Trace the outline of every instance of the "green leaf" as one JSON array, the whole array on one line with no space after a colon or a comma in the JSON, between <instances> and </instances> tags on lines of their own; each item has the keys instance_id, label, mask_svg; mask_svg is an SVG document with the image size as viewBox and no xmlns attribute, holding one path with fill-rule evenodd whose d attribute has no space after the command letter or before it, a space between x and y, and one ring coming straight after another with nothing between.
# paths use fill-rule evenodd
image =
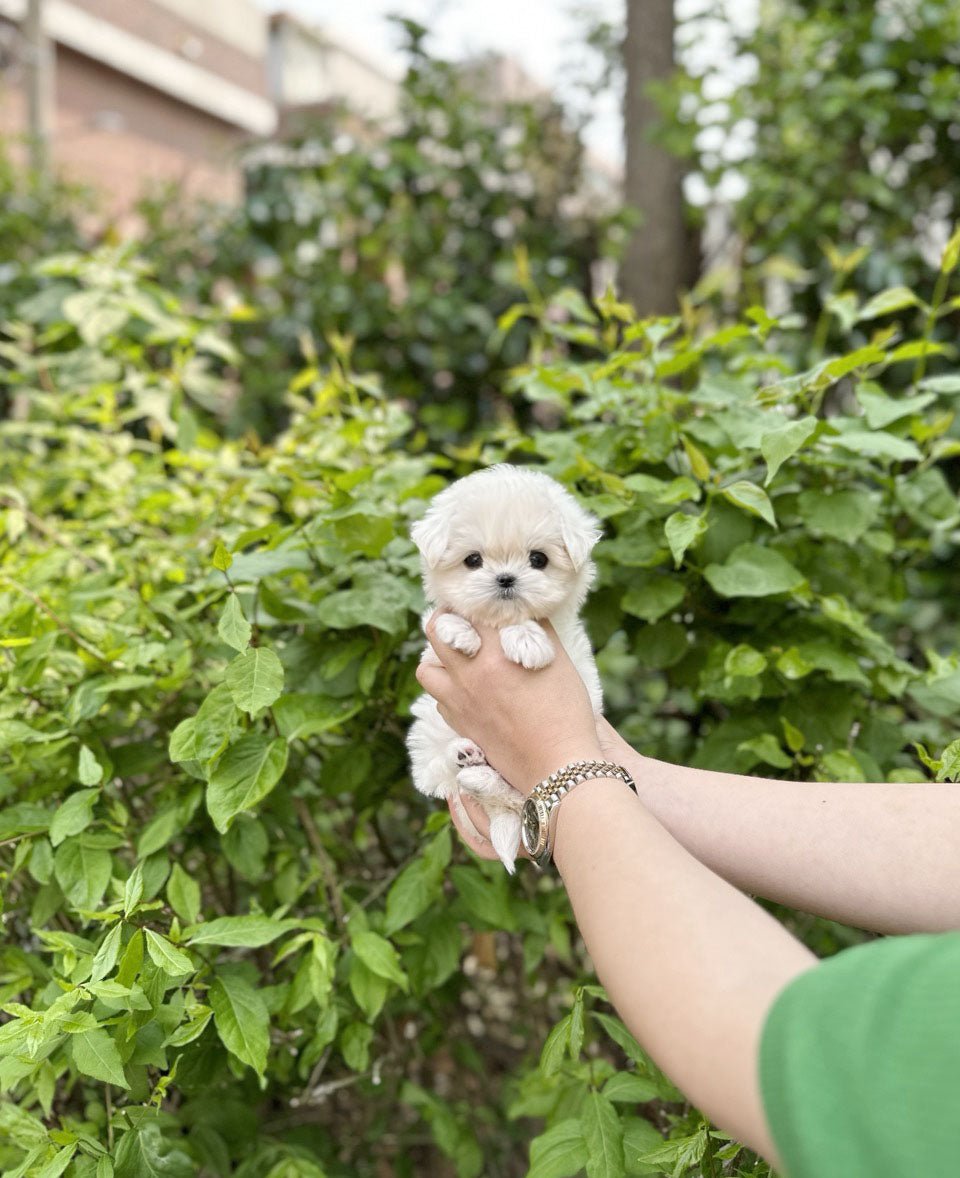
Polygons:
<instances>
[{"instance_id":1,"label":"green leaf","mask_svg":"<svg viewBox=\"0 0 960 1178\"><path fill-rule=\"evenodd\" d=\"M561 1019L551 1030L546 1039L541 1054L539 1064L540 1069L544 1075L549 1076L557 1074L563 1065L569 1048L572 1016L568 1014Z\"/></svg>"},{"instance_id":2,"label":"green leaf","mask_svg":"<svg viewBox=\"0 0 960 1178\"><path fill-rule=\"evenodd\" d=\"M145 933L147 951L154 964L170 977L177 977L194 973L196 968L189 956L174 946L165 938L146 928Z\"/></svg>"},{"instance_id":3,"label":"green leaf","mask_svg":"<svg viewBox=\"0 0 960 1178\"><path fill-rule=\"evenodd\" d=\"M860 387L857 391L857 398L863 408L867 423L871 429L878 430L906 417L919 415L927 407L936 401L936 393L928 392L916 396L892 398L874 387Z\"/></svg>"},{"instance_id":4,"label":"green leaf","mask_svg":"<svg viewBox=\"0 0 960 1178\"><path fill-rule=\"evenodd\" d=\"M823 441L835 447L841 448L866 457L881 457L896 461L920 461L923 456L919 448L911 441L883 431L871 431L859 429L851 429L834 436L824 436Z\"/></svg>"},{"instance_id":5,"label":"green leaf","mask_svg":"<svg viewBox=\"0 0 960 1178\"><path fill-rule=\"evenodd\" d=\"M879 509L877 497L864 490L836 490L832 491L806 490L797 498L799 514L806 525L816 533L834 538L846 543L855 543L875 523Z\"/></svg>"},{"instance_id":6,"label":"green leaf","mask_svg":"<svg viewBox=\"0 0 960 1178\"><path fill-rule=\"evenodd\" d=\"M217 540L212 559L213 566L218 570L224 572L228 571L231 567L233 563L233 558L222 543Z\"/></svg>"},{"instance_id":7,"label":"green leaf","mask_svg":"<svg viewBox=\"0 0 960 1178\"><path fill-rule=\"evenodd\" d=\"M607 1081L602 1090L605 1097L609 1100L616 1103L639 1104L658 1099L661 1094L658 1085L651 1080L632 1072L618 1072Z\"/></svg>"},{"instance_id":8,"label":"green leaf","mask_svg":"<svg viewBox=\"0 0 960 1178\"><path fill-rule=\"evenodd\" d=\"M727 654L724 663L725 674L729 676L754 677L761 674L767 666L767 661L764 655L748 644L740 644L730 649Z\"/></svg>"},{"instance_id":9,"label":"green leaf","mask_svg":"<svg viewBox=\"0 0 960 1178\"><path fill-rule=\"evenodd\" d=\"M137 929L133 934L123 953L116 977L118 983L125 986L131 986L138 975L142 964L144 952L143 945L143 930Z\"/></svg>"},{"instance_id":10,"label":"green leaf","mask_svg":"<svg viewBox=\"0 0 960 1178\"><path fill-rule=\"evenodd\" d=\"M126 881L124 891L124 915L128 916L141 900L144 892L143 868L141 863L137 863Z\"/></svg>"},{"instance_id":11,"label":"green leaf","mask_svg":"<svg viewBox=\"0 0 960 1178\"><path fill-rule=\"evenodd\" d=\"M252 628L245 618L236 593L230 593L218 624L218 634L225 643L237 651L243 652L248 645L252 634Z\"/></svg>"},{"instance_id":12,"label":"green leaf","mask_svg":"<svg viewBox=\"0 0 960 1178\"><path fill-rule=\"evenodd\" d=\"M167 894L170 905L183 922L190 924L196 923L200 910L201 897L199 884L178 863L173 866L167 885Z\"/></svg>"},{"instance_id":13,"label":"green leaf","mask_svg":"<svg viewBox=\"0 0 960 1178\"><path fill-rule=\"evenodd\" d=\"M408 988L409 982L400 965L399 957L394 947L385 938L371 931L360 931L351 933L351 946L362 962L376 975L399 985L405 992Z\"/></svg>"},{"instance_id":14,"label":"green leaf","mask_svg":"<svg viewBox=\"0 0 960 1178\"><path fill-rule=\"evenodd\" d=\"M103 769L93 752L84 744L80 749L78 760L78 778L81 784L87 786L93 786L100 782L103 776Z\"/></svg>"},{"instance_id":15,"label":"green leaf","mask_svg":"<svg viewBox=\"0 0 960 1178\"><path fill-rule=\"evenodd\" d=\"M731 502L752 514L761 518L776 529L777 525L772 505L766 493L757 485L747 480L740 480L724 488L722 494Z\"/></svg>"},{"instance_id":16,"label":"green leaf","mask_svg":"<svg viewBox=\"0 0 960 1178\"><path fill-rule=\"evenodd\" d=\"M583 1044L585 1030L584 1015L583 989L578 987L570 1016L569 1053L571 1060L575 1062L579 1059Z\"/></svg>"},{"instance_id":17,"label":"green leaf","mask_svg":"<svg viewBox=\"0 0 960 1178\"><path fill-rule=\"evenodd\" d=\"M248 1064L261 1076L265 1071L269 1044L269 1016L263 997L238 973L224 971L218 974L208 990L207 1000L213 1010L216 1030L225 1047L242 1062Z\"/></svg>"},{"instance_id":18,"label":"green leaf","mask_svg":"<svg viewBox=\"0 0 960 1178\"><path fill-rule=\"evenodd\" d=\"M621 599L621 607L625 612L651 623L655 622L678 606L684 600L686 589L683 582L666 577L652 577L644 578L643 583L630 587Z\"/></svg>"},{"instance_id":19,"label":"green leaf","mask_svg":"<svg viewBox=\"0 0 960 1178\"><path fill-rule=\"evenodd\" d=\"M68 840L59 847L54 858L54 874L67 899L77 908L87 910L96 909L103 897L111 876L112 862L109 852L99 847L92 847L84 843L85 834Z\"/></svg>"},{"instance_id":20,"label":"green leaf","mask_svg":"<svg viewBox=\"0 0 960 1178\"><path fill-rule=\"evenodd\" d=\"M369 1064L369 1049L374 1034L373 1028L364 1023L355 1022L346 1026L340 1035L340 1046L344 1060L351 1069L356 1072L365 1071Z\"/></svg>"},{"instance_id":21,"label":"green leaf","mask_svg":"<svg viewBox=\"0 0 960 1178\"><path fill-rule=\"evenodd\" d=\"M802 751L806 739L803 732L798 729L785 718L781 716L781 725L784 731L784 738L788 748L795 753Z\"/></svg>"},{"instance_id":22,"label":"green leaf","mask_svg":"<svg viewBox=\"0 0 960 1178\"><path fill-rule=\"evenodd\" d=\"M188 717L179 723L174 729L170 736L168 744L168 756L172 763L179 763L185 761L199 759L197 744L196 717Z\"/></svg>"},{"instance_id":23,"label":"green leaf","mask_svg":"<svg viewBox=\"0 0 960 1178\"><path fill-rule=\"evenodd\" d=\"M530 1142L530 1166L525 1178L571 1178L581 1172L587 1161L587 1148L580 1119L573 1117L558 1122Z\"/></svg>"},{"instance_id":24,"label":"green leaf","mask_svg":"<svg viewBox=\"0 0 960 1178\"><path fill-rule=\"evenodd\" d=\"M116 1150L114 1178L196 1178L197 1167L186 1154L164 1139L160 1127L148 1119L124 1133Z\"/></svg>"},{"instance_id":25,"label":"green leaf","mask_svg":"<svg viewBox=\"0 0 960 1178\"><path fill-rule=\"evenodd\" d=\"M943 751L938 769L936 779L939 782L960 780L960 738L950 743Z\"/></svg>"},{"instance_id":26,"label":"green leaf","mask_svg":"<svg viewBox=\"0 0 960 1178\"><path fill-rule=\"evenodd\" d=\"M760 597L793 591L800 588L805 582L804 576L776 550L748 543L736 547L723 565L711 564L704 571L705 579L718 594L725 597Z\"/></svg>"},{"instance_id":27,"label":"green leaf","mask_svg":"<svg viewBox=\"0 0 960 1178\"><path fill-rule=\"evenodd\" d=\"M354 998L367 1020L371 1022L376 1018L383 1006L389 991L389 983L381 976L375 973L358 957L354 956L350 966L349 985Z\"/></svg>"},{"instance_id":28,"label":"green leaf","mask_svg":"<svg viewBox=\"0 0 960 1178\"><path fill-rule=\"evenodd\" d=\"M666 1172L659 1166L646 1164L639 1159L660 1148L664 1143L659 1131L649 1121L637 1116L625 1116L621 1119L624 1130L623 1142L626 1171L628 1175L646 1175L659 1176Z\"/></svg>"},{"instance_id":29,"label":"green leaf","mask_svg":"<svg viewBox=\"0 0 960 1178\"><path fill-rule=\"evenodd\" d=\"M58 1178L66 1170L78 1148L78 1143L75 1143L65 1146L35 1174L35 1178Z\"/></svg>"},{"instance_id":30,"label":"green leaf","mask_svg":"<svg viewBox=\"0 0 960 1178\"><path fill-rule=\"evenodd\" d=\"M233 701L230 689L227 683L221 683L208 694L195 715L195 758L202 760L210 759L219 753L236 728L240 713Z\"/></svg>"},{"instance_id":31,"label":"green leaf","mask_svg":"<svg viewBox=\"0 0 960 1178\"><path fill-rule=\"evenodd\" d=\"M106 1030L98 1028L73 1035L70 1040L73 1061L79 1072L95 1079L127 1089L130 1087L124 1075L122 1062L115 1043Z\"/></svg>"},{"instance_id":32,"label":"green leaf","mask_svg":"<svg viewBox=\"0 0 960 1178\"><path fill-rule=\"evenodd\" d=\"M623 1178L625 1171L623 1145L623 1132L619 1116L612 1102L599 1092L591 1091L587 1095L581 1110L581 1122L587 1150L587 1178Z\"/></svg>"},{"instance_id":33,"label":"green leaf","mask_svg":"<svg viewBox=\"0 0 960 1178\"><path fill-rule=\"evenodd\" d=\"M118 921L104 938L94 957L91 969L90 980L94 982L99 981L108 975L116 964L119 954L122 930L122 924Z\"/></svg>"},{"instance_id":34,"label":"green leaf","mask_svg":"<svg viewBox=\"0 0 960 1178\"><path fill-rule=\"evenodd\" d=\"M921 390L928 390L940 396L949 396L960 394L960 373L956 373L924 378L918 386Z\"/></svg>"},{"instance_id":35,"label":"green leaf","mask_svg":"<svg viewBox=\"0 0 960 1178\"><path fill-rule=\"evenodd\" d=\"M129 317L129 312L121 303L101 290L83 290L70 295L63 300L62 311L65 319L76 326L81 339L88 345L97 346L125 325Z\"/></svg>"},{"instance_id":36,"label":"green leaf","mask_svg":"<svg viewBox=\"0 0 960 1178\"><path fill-rule=\"evenodd\" d=\"M483 926L510 931L516 930L516 918L511 904L505 876L502 872L492 879L474 866L458 866L451 869L450 876L470 915Z\"/></svg>"},{"instance_id":37,"label":"green leaf","mask_svg":"<svg viewBox=\"0 0 960 1178\"><path fill-rule=\"evenodd\" d=\"M921 300L908 288L904 286L895 286L881 291L867 302L860 310L857 316L857 322L862 322L877 318L909 307L922 306Z\"/></svg>"},{"instance_id":38,"label":"green leaf","mask_svg":"<svg viewBox=\"0 0 960 1178\"><path fill-rule=\"evenodd\" d=\"M617 1043L629 1058L646 1065L646 1056L638 1042L619 1019L593 1010L592 1016L604 1029L610 1038Z\"/></svg>"},{"instance_id":39,"label":"green leaf","mask_svg":"<svg viewBox=\"0 0 960 1178\"><path fill-rule=\"evenodd\" d=\"M682 512L675 512L666 519L664 526L664 532L677 568L681 566L685 552L707 531L707 521L703 515L695 515Z\"/></svg>"},{"instance_id":40,"label":"green leaf","mask_svg":"<svg viewBox=\"0 0 960 1178\"><path fill-rule=\"evenodd\" d=\"M49 836L51 844L56 847L68 837L78 834L86 828L92 820L92 812L95 804L100 795L100 791L96 789L86 789L75 791L69 795L54 815L50 825Z\"/></svg>"},{"instance_id":41,"label":"green leaf","mask_svg":"<svg viewBox=\"0 0 960 1178\"><path fill-rule=\"evenodd\" d=\"M252 714L273 703L279 696L282 690L284 678L283 668L277 655L271 650L261 648L247 649L233 659L227 668L225 678L235 704L241 709Z\"/></svg>"},{"instance_id":42,"label":"green leaf","mask_svg":"<svg viewBox=\"0 0 960 1178\"><path fill-rule=\"evenodd\" d=\"M333 593L324 598L316 607L316 619L327 626L339 629L368 625L390 633L406 632L411 604L410 592L407 584L394 577L383 577L378 583Z\"/></svg>"},{"instance_id":43,"label":"green leaf","mask_svg":"<svg viewBox=\"0 0 960 1178\"><path fill-rule=\"evenodd\" d=\"M960 258L960 225L957 226L944 248L940 266L941 273L950 275L956 267Z\"/></svg>"},{"instance_id":44,"label":"green leaf","mask_svg":"<svg viewBox=\"0 0 960 1178\"><path fill-rule=\"evenodd\" d=\"M258 947L271 943L279 937L301 925L296 919L278 920L264 916L248 915L244 916L227 916L214 919L187 931L189 935L188 943L192 945L211 944L227 947Z\"/></svg>"},{"instance_id":45,"label":"green leaf","mask_svg":"<svg viewBox=\"0 0 960 1178\"><path fill-rule=\"evenodd\" d=\"M768 732L757 737L742 742L737 746L739 750L750 752L762 762L781 769L788 769L792 767L794 761L782 749L776 737Z\"/></svg>"},{"instance_id":46,"label":"green leaf","mask_svg":"<svg viewBox=\"0 0 960 1178\"><path fill-rule=\"evenodd\" d=\"M423 913L440 897L442 889L442 877L432 864L421 858L414 861L401 871L391 886L386 898L386 915L384 931L390 935L404 927Z\"/></svg>"},{"instance_id":47,"label":"green leaf","mask_svg":"<svg viewBox=\"0 0 960 1178\"><path fill-rule=\"evenodd\" d=\"M768 431L761 436L760 449L768 468L764 485L769 485L785 461L799 451L807 440L812 436L817 427L817 418L808 416Z\"/></svg>"},{"instance_id":48,"label":"green leaf","mask_svg":"<svg viewBox=\"0 0 960 1178\"><path fill-rule=\"evenodd\" d=\"M241 738L224 753L211 776L207 792L207 807L214 824L221 833L225 833L235 815L242 811L251 809L273 790L285 770L288 756L288 745L281 737L271 741L260 735L249 735Z\"/></svg>"}]
</instances>

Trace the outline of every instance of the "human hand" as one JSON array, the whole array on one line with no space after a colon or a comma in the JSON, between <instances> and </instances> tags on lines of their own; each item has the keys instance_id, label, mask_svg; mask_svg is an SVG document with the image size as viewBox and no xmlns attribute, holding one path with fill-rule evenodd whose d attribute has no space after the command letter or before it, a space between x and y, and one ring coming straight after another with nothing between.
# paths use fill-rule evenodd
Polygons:
<instances>
[{"instance_id":1,"label":"human hand","mask_svg":"<svg viewBox=\"0 0 960 1178\"><path fill-rule=\"evenodd\" d=\"M549 622L541 622L557 653L550 665L531 671L509 661L502 652L497 629L478 625L482 648L471 658L443 642L436 632L436 614L427 625L426 634L442 665L420 664L417 671L418 682L437 702L441 717L460 735L474 740L500 774L524 795L540 780L572 759L602 759L596 724L587 689Z\"/></svg>"},{"instance_id":2,"label":"human hand","mask_svg":"<svg viewBox=\"0 0 960 1178\"><path fill-rule=\"evenodd\" d=\"M480 858L497 862L500 858L491 843L489 817L476 799L470 793L458 791L447 796L446 800L453 824L468 848ZM517 854L517 858L529 858L521 844Z\"/></svg>"}]
</instances>

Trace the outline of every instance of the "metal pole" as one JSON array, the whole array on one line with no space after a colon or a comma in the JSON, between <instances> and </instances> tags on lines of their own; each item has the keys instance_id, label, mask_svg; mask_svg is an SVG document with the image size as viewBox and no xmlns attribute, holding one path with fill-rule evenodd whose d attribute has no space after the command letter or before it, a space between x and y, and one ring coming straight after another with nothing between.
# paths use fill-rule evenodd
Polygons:
<instances>
[{"instance_id":1,"label":"metal pole","mask_svg":"<svg viewBox=\"0 0 960 1178\"><path fill-rule=\"evenodd\" d=\"M27 106L27 128L29 137L31 166L39 182L44 185L49 177L49 145L53 105L54 65L52 44L46 33L44 22L44 0L27 0L27 7L21 27L25 46L24 60Z\"/></svg>"}]
</instances>

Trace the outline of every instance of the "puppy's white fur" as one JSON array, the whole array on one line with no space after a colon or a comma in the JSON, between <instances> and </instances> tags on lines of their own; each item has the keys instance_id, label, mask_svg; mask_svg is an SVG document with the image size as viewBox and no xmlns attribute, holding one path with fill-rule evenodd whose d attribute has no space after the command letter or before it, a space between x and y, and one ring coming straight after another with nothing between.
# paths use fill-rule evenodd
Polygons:
<instances>
[{"instance_id":1,"label":"puppy's white fur","mask_svg":"<svg viewBox=\"0 0 960 1178\"><path fill-rule=\"evenodd\" d=\"M589 555L601 534L597 521L558 483L540 471L501 464L475 473L455 483L436 496L423 519L414 525L410 533L421 552L425 592L432 606L454 611L439 616L436 630L441 640L472 657L480 649L480 637L471 622L498 627L505 657L531 670L548 665L554 657L553 645L536 618L548 618L587 687L596 714L602 710L601 685L590 645L578 613L596 572ZM423 694L411 707L415 720L407 739L415 787L428 796L457 798L458 790L475 796L490 818L490 837L497 854L511 873L519 846L521 796L487 762L481 749L445 724L432 697ZM533 567L530 553L541 553L548 559L544 568ZM482 564L474 569L463 563L470 554L479 554ZM438 659L428 644L421 658L436 663ZM514 578L508 587L497 579Z\"/></svg>"}]
</instances>

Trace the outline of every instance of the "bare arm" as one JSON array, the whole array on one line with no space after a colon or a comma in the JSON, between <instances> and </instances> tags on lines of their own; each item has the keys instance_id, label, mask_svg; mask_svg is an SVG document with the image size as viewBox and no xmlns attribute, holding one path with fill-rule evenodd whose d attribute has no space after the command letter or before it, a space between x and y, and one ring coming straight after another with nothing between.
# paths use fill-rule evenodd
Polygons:
<instances>
[{"instance_id":1,"label":"bare arm","mask_svg":"<svg viewBox=\"0 0 960 1178\"><path fill-rule=\"evenodd\" d=\"M643 803L690 853L738 888L809 912L885 934L960 929L960 785L925 783L825 784L774 780L687 768L644 757L636 752L603 720L599 736L606 755L624 764L635 777Z\"/></svg>"},{"instance_id":2,"label":"bare arm","mask_svg":"<svg viewBox=\"0 0 960 1178\"><path fill-rule=\"evenodd\" d=\"M761 1103L757 1062L760 1034L773 999L791 979L817 963L813 955L766 912L694 858L620 781L585 781L563 800L558 815L555 856L596 971L625 1023L673 1080L720 1125L777 1163ZM563 656L542 671L530 672L505 662L492 631L481 630L482 651L472 660L443 645L427 628L444 666L421 665L417 677L455 729L480 741L491 761L525 793L547 772L572 759L599 757L601 752L589 700L576 671Z\"/></svg>"}]
</instances>

